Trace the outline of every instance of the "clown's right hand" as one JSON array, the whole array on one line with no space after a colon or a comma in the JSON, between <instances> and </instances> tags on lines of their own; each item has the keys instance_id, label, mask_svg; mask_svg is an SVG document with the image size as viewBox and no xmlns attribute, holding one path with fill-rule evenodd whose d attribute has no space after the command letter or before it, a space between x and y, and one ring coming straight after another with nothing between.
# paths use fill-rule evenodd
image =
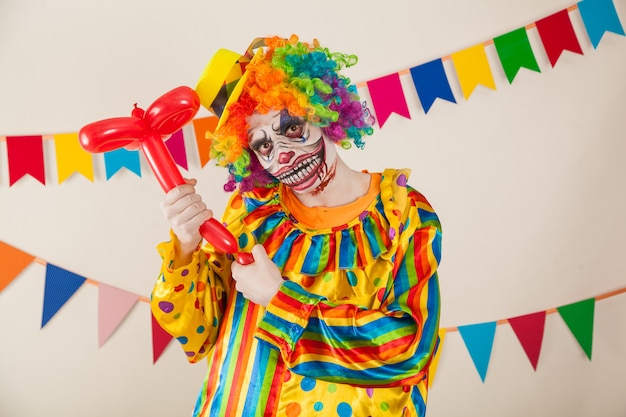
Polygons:
<instances>
[{"instance_id":1,"label":"clown's right hand","mask_svg":"<svg viewBox=\"0 0 626 417\"><path fill-rule=\"evenodd\" d=\"M202 237L199 230L201 225L213 216L212 211L206 207L199 194L196 193L195 188L197 181L194 179L185 179L185 184L177 186L166 193L160 204L162 211L178 240L178 246L176 249L182 265L186 260L191 260L191 256L196 247L202 242Z\"/></svg>"}]
</instances>

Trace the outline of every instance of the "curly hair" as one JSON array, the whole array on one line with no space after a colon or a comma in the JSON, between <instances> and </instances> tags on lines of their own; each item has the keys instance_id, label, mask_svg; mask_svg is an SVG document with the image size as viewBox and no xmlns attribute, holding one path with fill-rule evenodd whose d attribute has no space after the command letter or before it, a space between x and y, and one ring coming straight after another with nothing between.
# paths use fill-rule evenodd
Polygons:
<instances>
[{"instance_id":1,"label":"curly hair","mask_svg":"<svg viewBox=\"0 0 626 417\"><path fill-rule=\"evenodd\" d=\"M359 149L364 147L363 136L373 134L374 119L366 106L360 102L356 86L346 77L338 73L342 68L353 66L357 61L357 56L334 52L320 46L316 39L311 43L301 42L295 34L288 39L271 37L265 39L266 48L259 50L246 68L247 77L240 98L228 107L229 114L227 120L222 120L217 130L207 136L211 141L210 157L229 169L229 178L223 189L233 191L238 184L242 192L256 187L273 185L278 181L265 171L258 161L253 151L249 150L247 117L255 111L264 114L271 110L287 109L291 115L305 118L308 122L321 127L327 137L344 148L350 148L352 141Z\"/></svg>"}]
</instances>

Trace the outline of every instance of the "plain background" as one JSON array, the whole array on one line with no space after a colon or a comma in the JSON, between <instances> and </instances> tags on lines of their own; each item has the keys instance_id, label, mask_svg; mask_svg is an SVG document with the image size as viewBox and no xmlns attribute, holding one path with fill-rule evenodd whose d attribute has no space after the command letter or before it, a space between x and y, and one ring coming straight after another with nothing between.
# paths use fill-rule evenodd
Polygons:
<instances>
[{"instance_id":1,"label":"plain background","mask_svg":"<svg viewBox=\"0 0 626 417\"><path fill-rule=\"evenodd\" d=\"M424 193L440 214L444 229L443 261L440 268L443 328L491 321L546 310L626 286L626 191L626 38L607 32L596 50L591 45L577 10L569 13L585 55L566 52L552 69L534 28L528 33L542 73L522 69L509 85L492 46L486 48L498 90L480 87L465 101L449 60L445 65L458 104L438 100L425 115L407 76L401 76L412 119L393 116L369 140L365 149L341 152L352 168L379 171L387 167L411 167L410 183ZM241 51L257 36L299 34L304 41L316 37L334 50L358 54L360 62L347 73L357 84L439 58L524 26L574 4L563 0L329 1L303 3L284 0L250 1L148 0L1 0L0 5L0 136L75 132L90 121L128 115L134 102L146 107L158 96L179 85L193 86L209 58L220 47ZM153 366L148 304L139 302L104 346L97 348L97 286L85 284L44 328L40 330L45 267L34 262L0 294L0 417L59 416L184 416L190 414L206 365L188 365L182 352L173 342ZM148 297L160 264L155 245L169 236L158 205L163 194L143 161L141 179L126 169L106 181L102 155L94 156L94 183L77 174L58 185L53 142L48 139L45 144L46 186L28 176L9 188L6 146L0 141L0 240L62 268L103 283ZM626 372L626 294L596 303L593 356L590 362L557 313L548 315L538 369L534 371L510 327L498 325L485 383L481 380L457 331L447 334L429 403L428 416L626 416L623 376ZM201 193L219 215L228 196L221 188L227 174L210 163L202 170L191 136L187 135L190 169L183 175L198 178ZM626 0L614 0L619 17L626 22Z\"/></svg>"}]
</instances>

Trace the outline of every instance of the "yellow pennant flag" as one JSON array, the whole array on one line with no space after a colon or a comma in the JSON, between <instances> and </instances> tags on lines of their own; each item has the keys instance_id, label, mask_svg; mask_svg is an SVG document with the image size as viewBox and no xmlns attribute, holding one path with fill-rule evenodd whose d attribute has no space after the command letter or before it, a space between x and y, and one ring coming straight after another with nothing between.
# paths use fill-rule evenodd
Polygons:
<instances>
[{"instance_id":1,"label":"yellow pennant flag","mask_svg":"<svg viewBox=\"0 0 626 417\"><path fill-rule=\"evenodd\" d=\"M57 134L53 135L54 139L56 153L58 177L58 183L60 184L74 173L77 172L81 174L91 181L94 182L93 161L92 155L83 149L80 145L78 138L78 133L68 133L66 134Z\"/></svg>"},{"instance_id":2,"label":"yellow pennant flag","mask_svg":"<svg viewBox=\"0 0 626 417\"><path fill-rule=\"evenodd\" d=\"M447 332L445 328L440 328L438 333L439 339L439 343L437 351L431 361L429 368L428 385L429 389L431 388L434 381L435 375L438 365L445 337Z\"/></svg>"},{"instance_id":3,"label":"yellow pennant flag","mask_svg":"<svg viewBox=\"0 0 626 417\"><path fill-rule=\"evenodd\" d=\"M489 64L485 49L483 44L479 44L474 46L452 54L451 56L460 84L464 97L467 100L477 86L482 85L492 89L496 91L496 86Z\"/></svg>"}]
</instances>

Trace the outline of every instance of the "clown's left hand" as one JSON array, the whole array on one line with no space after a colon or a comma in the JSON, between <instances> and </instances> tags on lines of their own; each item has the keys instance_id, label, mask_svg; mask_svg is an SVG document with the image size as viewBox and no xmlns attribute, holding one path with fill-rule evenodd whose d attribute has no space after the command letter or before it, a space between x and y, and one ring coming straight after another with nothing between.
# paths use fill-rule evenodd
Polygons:
<instances>
[{"instance_id":1,"label":"clown's left hand","mask_svg":"<svg viewBox=\"0 0 626 417\"><path fill-rule=\"evenodd\" d=\"M236 290L242 293L245 298L257 304L265 307L276 294L284 281L278 268L268 256L263 246L257 243L251 251L254 258L254 262L247 265L242 265L233 261L231 268L232 277L236 282Z\"/></svg>"}]
</instances>

